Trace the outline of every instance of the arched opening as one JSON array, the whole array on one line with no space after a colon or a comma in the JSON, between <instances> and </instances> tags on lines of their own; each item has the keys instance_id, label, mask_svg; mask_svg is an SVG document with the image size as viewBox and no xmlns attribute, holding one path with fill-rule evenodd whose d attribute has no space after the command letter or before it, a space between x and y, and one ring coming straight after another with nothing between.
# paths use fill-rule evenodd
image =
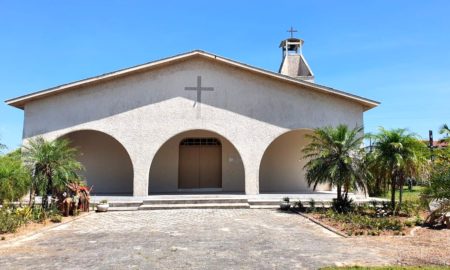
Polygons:
<instances>
[{"instance_id":1,"label":"arched opening","mask_svg":"<svg viewBox=\"0 0 450 270\"><path fill-rule=\"evenodd\" d=\"M70 141L70 145L77 148L79 152L77 159L83 164L85 170L81 173L89 186L93 186L92 195L133 195L133 168L131 160L126 150L121 143L111 136L102 132L91 130L82 130L69 133L61 137Z\"/></svg>"},{"instance_id":2,"label":"arched opening","mask_svg":"<svg viewBox=\"0 0 450 270\"><path fill-rule=\"evenodd\" d=\"M245 188L245 178L244 167L240 155L237 150L230 141L215 132L204 130L191 130L177 134L165 142L156 153L151 164L149 175L149 194L188 192L186 193L199 192L244 192Z\"/></svg>"},{"instance_id":3,"label":"arched opening","mask_svg":"<svg viewBox=\"0 0 450 270\"><path fill-rule=\"evenodd\" d=\"M312 188L308 187L305 175L305 171L303 168L307 161L303 157L302 149L310 142L304 135L312 133L312 130L306 129L300 129L287 132L279 136L271 143L265 151L260 166L259 177L260 193L288 193L311 192ZM317 191L331 190L325 185L316 187Z\"/></svg>"}]
</instances>

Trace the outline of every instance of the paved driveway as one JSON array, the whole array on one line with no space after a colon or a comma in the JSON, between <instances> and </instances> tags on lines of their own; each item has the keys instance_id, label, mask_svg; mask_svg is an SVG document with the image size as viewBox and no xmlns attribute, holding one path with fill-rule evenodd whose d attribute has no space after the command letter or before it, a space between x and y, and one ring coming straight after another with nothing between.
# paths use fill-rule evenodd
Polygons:
<instances>
[{"instance_id":1,"label":"paved driveway","mask_svg":"<svg viewBox=\"0 0 450 270\"><path fill-rule=\"evenodd\" d=\"M341 238L296 214L281 213L276 210L258 210L254 209L224 210L192 209L194 210L172 210L94 213L74 221L21 240L15 241L6 245L0 243L0 269L126 269L130 268L145 269L315 269L319 267L339 263L352 264L356 263L383 264L390 262L383 257L384 249L366 246L363 241Z\"/></svg>"}]
</instances>

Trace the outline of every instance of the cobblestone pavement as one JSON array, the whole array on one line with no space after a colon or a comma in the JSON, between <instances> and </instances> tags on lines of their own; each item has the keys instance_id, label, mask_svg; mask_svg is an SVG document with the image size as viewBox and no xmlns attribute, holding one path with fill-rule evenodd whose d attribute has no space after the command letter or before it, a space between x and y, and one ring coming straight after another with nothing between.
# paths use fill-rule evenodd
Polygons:
<instances>
[{"instance_id":1,"label":"cobblestone pavement","mask_svg":"<svg viewBox=\"0 0 450 270\"><path fill-rule=\"evenodd\" d=\"M276 210L237 209L231 210L191 209L193 210L170 210L94 213L76 220L23 239L18 239L6 244L0 243L0 269L179 269L316 269L323 266L338 264L363 264L380 265L395 262L387 256L385 249L367 244L363 241L343 238L332 233L296 214L281 213Z\"/></svg>"}]
</instances>

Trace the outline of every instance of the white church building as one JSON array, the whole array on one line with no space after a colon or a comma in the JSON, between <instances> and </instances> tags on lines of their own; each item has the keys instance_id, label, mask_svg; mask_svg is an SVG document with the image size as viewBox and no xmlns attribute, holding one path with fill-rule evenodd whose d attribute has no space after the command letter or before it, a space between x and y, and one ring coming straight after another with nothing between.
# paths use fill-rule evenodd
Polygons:
<instances>
[{"instance_id":1,"label":"white church building","mask_svg":"<svg viewBox=\"0 0 450 270\"><path fill-rule=\"evenodd\" d=\"M364 112L377 106L378 102L352 94L314 83L314 76L302 53L303 39L290 38L281 42L282 62L278 73L269 71L203 51L197 50L133 67L62 85L5 101L6 103L24 111L23 141L42 135L46 139L67 138L80 152L79 159L85 168L83 174L94 195L123 195L139 197L155 194L216 193L238 193L252 195L263 193L293 193L312 192L305 181L304 162L301 150L308 142L304 135L319 127L345 124L351 127L362 126ZM329 190L330 186L321 186L318 190Z\"/></svg>"}]
</instances>

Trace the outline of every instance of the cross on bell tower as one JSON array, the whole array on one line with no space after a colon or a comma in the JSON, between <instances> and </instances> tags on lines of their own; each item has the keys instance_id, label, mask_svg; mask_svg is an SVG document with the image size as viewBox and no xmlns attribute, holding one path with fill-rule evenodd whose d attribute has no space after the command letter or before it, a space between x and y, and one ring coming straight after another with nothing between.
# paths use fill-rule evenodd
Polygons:
<instances>
[{"instance_id":1,"label":"cross on bell tower","mask_svg":"<svg viewBox=\"0 0 450 270\"><path fill-rule=\"evenodd\" d=\"M299 32L291 26L291 28L286 32L290 32L291 38L293 38L294 31L295 32Z\"/></svg>"}]
</instances>

